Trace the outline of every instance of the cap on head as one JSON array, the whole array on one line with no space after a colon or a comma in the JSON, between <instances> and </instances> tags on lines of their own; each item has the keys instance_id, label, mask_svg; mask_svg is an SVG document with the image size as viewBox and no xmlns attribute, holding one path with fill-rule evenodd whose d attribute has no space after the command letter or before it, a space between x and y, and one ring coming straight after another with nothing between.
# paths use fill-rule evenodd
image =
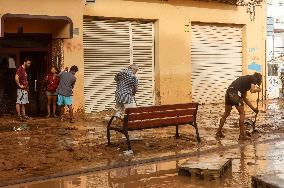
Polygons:
<instances>
[{"instance_id":1,"label":"cap on head","mask_svg":"<svg viewBox=\"0 0 284 188\"><path fill-rule=\"evenodd\" d=\"M257 72L256 71L253 75L256 77L257 81L257 85L261 85L262 81L262 74L261 74Z\"/></svg>"}]
</instances>

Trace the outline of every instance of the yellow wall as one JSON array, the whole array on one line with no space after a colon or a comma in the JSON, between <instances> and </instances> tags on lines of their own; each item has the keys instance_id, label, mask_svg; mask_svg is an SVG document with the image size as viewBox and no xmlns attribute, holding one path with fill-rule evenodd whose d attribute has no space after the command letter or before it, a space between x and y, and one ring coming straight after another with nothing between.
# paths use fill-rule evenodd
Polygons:
<instances>
[{"instance_id":1,"label":"yellow wall","mask_svg":"<svg viewBox=\"0 0 284 188\"><path fill-rule=\"evenodd\" d=\"M255 21L250 21L250 17L245 8L219 3L184 0L170 0L163 2L159 0L98 0L93 4L85 5L83 0L13 0L6 1L0 0L0 14L9 13L60 16L67 16L71 18L75 28L80 28L80 34L69 40L65 40L65 65L70 67L70 65L75 64L79 66L78 81L75 87L75 108L82 109L84 104L83 85L83 44L82 40L83 26L83 15L94 16L118 19L149 19L155 21L155 69L155 81L156 85L157 103L176 103L187 102L191 100L191 85L190 81L191 77L190 48L190 32L185 32L185 25L190 25L191 22L221 23L230 24L240 24L243 28L243 47L244 51L243 74L253 73L246 67L251 61L251 55L259 59L257 63L261 64L264 74L265 60L266 11L266 5L257 8ZM253 50L251 48L256 50L250 53L248 52Z\"/></svg>"},{"instance_id":2,"label":"yellow wall","mask_svg":"<svg viewBox=\"0 0 284 188\"><path fill-rule=\"evenodd\" d=\"M256 8L257 9L255 22L250 21L250 16L246 12L246 8L233 6L225 4L211 2L207 2L184 0L169 0L165 3L158 0L96 0L95 4L86 5L84 15L104 17L119 18L150 19L155 20L156 36L155 56L156 58L156 92L161 95L160 100L162 104L171 103L188 102L191 98L191 86L190 82L191 74L190 51L190 32L185 32L185 25L195 22L238 24L242 25L244 34L243 45L244 52L243 74L249 74L254 72L247 69L247 65L251 62L250 60L252 55L260 58L257 63L261 64L264 72L265 58L266 12L266 6ZM252 48L256 50L253 54L248 52Z\"/></svg>"}]
</instances>

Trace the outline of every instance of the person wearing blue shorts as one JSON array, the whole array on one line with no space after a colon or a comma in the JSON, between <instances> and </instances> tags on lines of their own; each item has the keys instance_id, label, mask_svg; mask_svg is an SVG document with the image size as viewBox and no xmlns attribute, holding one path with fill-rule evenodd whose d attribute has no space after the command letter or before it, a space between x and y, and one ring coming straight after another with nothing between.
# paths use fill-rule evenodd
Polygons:
<instances>
[{"instance_id":1,"label":"person wearing blue shorts","mask_svg":"<svg viewBox=\"0 0 284 188\"><path fill-rule=\"evenodd\" d=\"M58 75L60 79L60 81L57 90L58 96L57 103L59 107L60 111L60 116L62 121L64 120L63 118L64 112L64 108L66 105L69 109L70 117L70 123L74 123L75 121L74 115L73 112L73 97L72 99L73 93L73 89L75 85L76 79L75 75L78 71L78 67L74 65L74 66L71 67L69 72L65 69L61 70L61 71Z\"/></svg>"}]
</instances>

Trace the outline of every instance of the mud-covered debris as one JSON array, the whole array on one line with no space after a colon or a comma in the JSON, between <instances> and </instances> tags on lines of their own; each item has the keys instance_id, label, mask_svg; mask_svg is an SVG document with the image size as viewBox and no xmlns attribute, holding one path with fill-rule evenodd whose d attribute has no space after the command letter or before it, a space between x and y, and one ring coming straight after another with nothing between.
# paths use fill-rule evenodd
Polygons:
<instances>
[{"instance_id":1,"label":"mud-covered debris","mask_svg":"<svg viewBox=\"0 0 284 188\"><path fill-rule=\"evenodd\" d=\"M154 147L154 144L152 143L146 142L146 146L149 147Z\"/></svg>"},{"instance_id":2,"label":"mud-covered debris","mask_svg":"<svg viewBox=\"0 0 284 188\"><path fill-rule=\"evenodd\" d=\"M252 165L256 165L256 163L250 162L249 162L246 164L251 166Z\"/></svg>"},{"instance_id":3,"label":"mud-covered debris","mask_svg":"<svg viewBox=\"0 0 284 188\"><path fill-rule=\"evenodd\" d=\"M18 127L14 127L13 130L16 131L26 131L30 129L30 127L26 124L22 124Z\"/></svg>"},{"instance_id":4,"label":"mud-covered debris","mask_svg":"<svg viewBox=\"0 0 284 188\"><path fill-rule=\"evenodd\" d=\"M79 129L74 126L69 126L64 129L66 130L77 130Z\"/></svg>"},{"instance_id":5,"label":"mud-covered debris","mask_svg":"<svg viewBox=\"0 0 284 188\"><path fill-rule=\"evenodd\" d=\"M59 131L58 129L58 134L63 135L65 135L69 133L64 129L60 129Z\"/></svg>"},{"instance_id":6,"label":"mud-covered debris","mask_svg":"<svg viewBox=\"0 0 284 188\"><path fill-rule=\"evenodd\" d=\"M123 151L124 156L132 156L134 154L132 150L125 150L127 151Z\"/></svg>"},{"instance_id":7,"label":"mud-covered debris","mask_svg":"<svg viewBox=\"0 0 284 188\"><path fill-rule=\"evenodd\" d=\"M70 152L73 152L74 150L75 149L71 146L65 146L65 148L64 149Z\"/></svg>"}]
</instances>

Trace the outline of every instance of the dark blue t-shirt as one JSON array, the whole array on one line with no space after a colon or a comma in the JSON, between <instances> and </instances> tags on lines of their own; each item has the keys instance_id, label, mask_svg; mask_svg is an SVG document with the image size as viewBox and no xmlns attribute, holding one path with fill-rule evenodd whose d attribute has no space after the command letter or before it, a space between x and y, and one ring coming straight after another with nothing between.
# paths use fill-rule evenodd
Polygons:
<instances>
[{"instance_id":1,"label":"dark blue t-shirt","mask_svg":"<svg viewBox=\"0 0 284 188\"><path fill-rule=\"evenodd\" d=\"M60 72L58 76L60 77L60 81L57 89L57 93L60 95L65 96L67 97L72 96L73 92L72 90L73 90L76 80L76 77L70 72Z\"/></svg>"},{"instance_id":2,"label":"dark blue t-shirt","mask_svg":"<svg viewBox=\"0 0 284 188\"><path fill-rule=\"evenodd\" d=\"M251 89L251 84L255 84L256 86L257 82L257 78L253 75L245 75L247 76L242 76L237 79L234 81L232 83L229 87L229 88L232 87L238 91L242 94L244 94Z\"/></svg>"}]
</instances>

